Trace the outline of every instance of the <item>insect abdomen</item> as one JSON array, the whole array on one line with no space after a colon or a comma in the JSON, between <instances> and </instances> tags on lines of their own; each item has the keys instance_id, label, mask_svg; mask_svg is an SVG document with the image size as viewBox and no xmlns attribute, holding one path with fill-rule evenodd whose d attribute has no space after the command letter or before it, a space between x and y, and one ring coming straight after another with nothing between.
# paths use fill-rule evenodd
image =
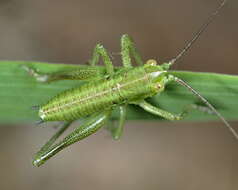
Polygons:
<instances>
[{"instance_id":1,"label":"insect abdomen","mask_svg":"<svg viewBox=\"0 0 238 190\"><path fill-rule=\"evenodd\" d=\"M147 96L151 93L151 89L148 77L142 68L138 68L128 72L116 76L109 80L103 79L100 81L88 83L80 87L67 90L59 94L53 98L46 104L41 107L39 111L39 116L45 121L68 121L75 120L81 117L89 115L96 112L99 112L106 109L110 109L114 105L125 103L137 98Z\"/></svg>"}]
</instances>

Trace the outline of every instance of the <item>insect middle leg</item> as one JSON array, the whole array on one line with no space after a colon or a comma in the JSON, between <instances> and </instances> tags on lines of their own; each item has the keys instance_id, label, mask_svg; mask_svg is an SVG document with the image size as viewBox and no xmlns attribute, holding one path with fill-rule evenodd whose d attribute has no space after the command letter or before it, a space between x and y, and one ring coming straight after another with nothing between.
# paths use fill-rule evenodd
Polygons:
<instances>
[{"instance_id":1,"label":"insect middle leg","mask_svg":"<svg viewBox=\"0 0 238 190\"><path fill-rule=\"evenodd\" d=\"M132 39L126 34L124 34L121 38L121 53L123 66L127 68L131 68L132 66L130 55L130 54L134 57L137 64L139 65L143 65L143 62L141 57L136 48ZM111 132L112 136L115 140L117 140L122 136L124 125L126 118L126 105L122 105L124 106L119 106L120 114L119 113L120 117L119 122L117 127L116 127L113 125L109 126L107 129Z\"/></svg>"},{"instance_id":2,"label":"insect middle leg","mask_svg":"<svg viewBox=\"0 0 238 190\"><path fill-rule=\"evenodd\" d=\"M33 165L38 166L42 165L43 164L49 159L60 151L72 144L85 138L99 130L107 121L109 116L111 112L109 111L105 111L107 112L98 113L93 115L86 120L81 126L77 128L63 139L63 140L56 144L52 146L52 145L55 141L68 127L68 126L63 127L45 144L36 155L33 161Z\"/></svg>"},{"instance_id":3,"label":"insect middle leg","mask_svg":"<svg viewBox=\"0 0 238 190\"><path fill-rule=\"evenodd\" d=\"M130 54L134 57L135 60L138 65L143 65L143 62L141 57L136 48L132 39L126 34L124 34L121 38L121 50L122 62L123 66L127 68L131 68L132 66ZM119 122L117 127L116 127L113 125L109 126L107 129L111 132L112 136L115 140L119 139L122 135L125 121L126 119L126 105L122 105L124 106L119 106L120 114L119 113L120 117ZM95 56L93 60L96 62L97 60L98 62L98 57ZM96 64L93 61L92 65ZM106 59L109 59L109 56L107 56L108 58Z\"/></svg>"},{"instance_id":4,"label":"insect middle leg","mask_svg":"<svg viewBox=\"0 0 238 190\"><path fill-rule=\"evenodd\" d=\"M103 46L104 45L99 44L98 43L94 49L92 58L89 62L89 63L91 66L95 66L95 65L100 62L99 61L100 55L102 58L102 60L105 65L107 74L111 77L113 75L114 71L113 65L109 55L106 50Z\"/></svg>"},{"instance_id":5,"label":"insect middle leg","mask_svg":"<svg viewBox=\"0 0 238 190\"><path fill-rule=\"evenodd\" d=\"M130 36L126 34L124 34L121 38L121 49L122 63L124 67L132 67L132 64L130 54L134 57L135 61L138 65L143 65L143 61L139 53L138 52L137 48L136 48L134 43Z\"/></svg>"},{"instance_id":6,"label":"insect middle leg","mask_svg":"<svg viewBox=\"0 0 238 190\"><path fill-rule=\"evenodd\" d=\"M106 128L111 134L114 140L118 140L122 135L123 131L126 118L126 107L124 104L123 106L119 106L119 123L118 121L117 126L114 125L114 121L112 121L111 125L107 126L107 128Z\"/></svg>"}]
</instances>

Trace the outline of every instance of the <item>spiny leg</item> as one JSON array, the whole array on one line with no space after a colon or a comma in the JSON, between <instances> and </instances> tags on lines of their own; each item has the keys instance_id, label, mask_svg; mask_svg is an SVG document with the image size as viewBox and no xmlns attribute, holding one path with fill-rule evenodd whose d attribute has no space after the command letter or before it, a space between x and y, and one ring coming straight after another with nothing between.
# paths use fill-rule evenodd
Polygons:
<instances>
[{"instance_id":1,"label":"spiny leg","mask_svg":"<svg viewBox=\"0 0 238 190\"><path fill-rule=\"evenodd\" d=\"M190 104L184 107L183 111L181 113L177 114L172 113L159 108L152 105L145 101L143 101L139 103L136 103L145 110L155 115L157 115L169 120L180 120L184 118L187 114L193 110L197 110L204 113L211 114L216 114L208 107L195 104Z\"/></svg>"},{"instance_id":2,"label":"spiny leg","mask_svg":"<svg viewBox=\"0 0 238 190\"><path fill-rule=\"evenodd\" d=\"M182 113L178 114L174 114L159 108L154 106L143 100L144 101L142 101L136 104L138 105L146 111L147 111L155 115L157 115L162 117L168 120L179 120L183 119L186 114L190 111L190 107L186 108Z\"/></svg>"},{"instance_id":3,"label":"spiny leg","mask_svg":"<svg viewBox=\"0 0 238 190\"><path fill-rule=\"evenodd\" d=\"M113 138L113 139L118 140L122 135L123 131L126 118L126 106L119 106L119 112L120 110L119 117L120 115L119 122L116 127L114 124L116 123L112 121L111 125L106 128L107 129L110 131Z\"/></svg>"},{"instance_id":4,"label":"spiny leg","mask_svg":"<svg viewBox=\"0 0 238 190\"><path fill-rule=\"evenodd\" d=\"M50 82L60 80L81 80L88 81L97 79L105 75L105 72L93 66L95 66L99 61L100 56L101 56L106 68L106 72L110 77L113 75L114 71L113 65L109 55L106 50L101 44L97 44L95 48L94 49L92 58L89 62L91 66L91 67L69 69L51 73L43 73L27 65L22 65L22 68L28 72L31 76L35 77L38 82Z\"/></svg>"},{"instance_id":5,"label":"spiny leg","mask_svg":"<svg viewBox=\"0 0 238 190\"><path fill-rule=\"evenodd\" d=\"M76 68L72 68L55 72L49 73L45 73L41 72L34 68L28 65L21 65L22 68L29 73L29 75L33 76L39 82L43 82L48 83L53 81L64 80L81 80L85 81L94 80L104 75L104 71L101 70L95 67L88 67L82 68L84 67Z\"/></svg>"},{"instance_id":6,"label":"spiny leg","mask_svg":"<svg viewBox=\"0 0 238 190\"><path fill-rule=\"evenodd\" d=\"M105 64L107 73L109 76L110 77L113 75L114 71L113 65L109 55L106 50L101 44L97 44L95 48L94 49L92 58L89 62L91 66L95 66L99 61L100 56L101 56L104 64ZM120 118L118 127L112 131L112 135L114 139L119 139L122 134L123 128L125 122L126 114L126 108L125 106L121 106L119 107L120 111ZM137 52L136 48L135 48L133 43L129 36L125 35L122 38L122 44L123 49L127 50L128 49L128 53L130 53L129 51L131 51L133 55L134 55L136 60L138 60L138 64L140 61L142 65L142 61L139 54Z\"/></svg>"},{"instance_id":7,"label":"spiny leg","mask_svg":"<svg viewBox=\"0 0 238 190\"><path fill-rule=\"evenodd\" d=\"M36 153L35 157L41 157L41 155L43 155L46 151L50 149L50 148L59 137L60 136L61 136L66 129L73 123L71 122L67 122L63 124L60 128L49 140L49 141L46 142L40 150Z\"/></svg>"},{"instance_id":8,"label":"spiny leg","mask_svg":"<svg viewBox=\"0 0 238 190\"><path fill-rule=\"evenodd\" d=\"M135 58L135 62L139 65L143 65L143 62L141 57L133 41L129 36L130 35L124 34L121 38L121 50L122 62L124 67L132 67L131 58L130 59L130 54Z\"/></svg>"},{"instance_id":9,"label":"spiny leg","mask_svg":"<svg viewBox=\"0 0 238 190\"><path fill-rule=\"evenodd\" d=\"M114 70L112 62L108 53L107 54L107 50L102 46L104 45L99 44L98 43L94 49L92 58L89 62L91 66L95 66L95 65L100 62L99 61L100 55L102 58L103 62L105 65L107 74L110 76L112 76L114 72Z\"/></svg>"},{"instance_id":10,"label":"spiny leg","mask_svg":"<svg viewBox=\"0 0 238 190\"><path fill-rule=\"evenodd\" d=\"M57 153L65 148L70 145L85 138L90 135L94 133L98 130L105 124L108 119L110 113L108 110L107 112L103 112L99 114L98 113L93 115L86 120L81 126L77 128L63 139L63 140L56 144L52 146L51 146L53 143L65 129L60 129L63 131L62 132L58 132L59 134L54 135L51 139L53 139L51 142L51 140L45 145L43 147L36 155L33 161L33 165L38 166L42 165L43 164L49 159ZM57 138L54 138L55 135Z\"/></svg>"}]
</instances>

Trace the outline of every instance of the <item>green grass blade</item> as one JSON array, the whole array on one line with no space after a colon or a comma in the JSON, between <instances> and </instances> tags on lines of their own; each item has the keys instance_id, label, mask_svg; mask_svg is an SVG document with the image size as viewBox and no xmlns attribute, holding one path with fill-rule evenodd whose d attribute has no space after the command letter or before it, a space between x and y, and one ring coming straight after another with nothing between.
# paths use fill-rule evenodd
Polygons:
<instances>
[{"instance_id":1,"label":"green grass blade","mask_svg":"<svg viewBox=\"0 0 238 190\"><path fill-rule=\"evenodd\" d=\"M0 123L17 123L25 121L31 121L38 120L37 112L30 108L35 105L40 105L59 92L83 84L79 81L60 81L49 84L45 84L37 83L34 78L31 77L19 66L23 64L28 64L44 72L58 71L73 67L89 67L80 65L52 64L35 62L5 61L0 61ZM184 80L205 97L218 109L227 120L237 120L238 118L237 110L238 104L238 76L208 73L201 73L178 71L171 71L171 73ZM150 101L164 109L177 113L180 112L185 105L193 103L201 103L191 93L184 88L175 84L171 84L166 87L165 92L150 99ZM129 106L127 119L134 120L146 120L162 119L152 115L135 106ZM201 113L195 110L189 114L186 120L198 121L217 120L217 117L209 114ZM115 120L117 117L117 111L115 111L112 116ZM103 66L97 68L104 70Z\"/></svg>"}]
</instances>

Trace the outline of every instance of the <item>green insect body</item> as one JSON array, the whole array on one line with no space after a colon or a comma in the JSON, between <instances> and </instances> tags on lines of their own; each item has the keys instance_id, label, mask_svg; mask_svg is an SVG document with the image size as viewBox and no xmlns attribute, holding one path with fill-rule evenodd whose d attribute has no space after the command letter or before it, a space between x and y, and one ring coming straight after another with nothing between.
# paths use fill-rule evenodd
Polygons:
<instances>
[{"instance_id":1,"label":"green insect body","mask_svg":"<svg viewBox=\"0 0 238 190\"><path fill-rule=\"evenodd\" d=\"M225 5L226 1L224 0L220 6L200 29L194 37L176 57L167 63L158 65L156 61L151 59L144 63L131 38L127 35L123 35L121 39L121 52L123 68L115 70L109 55L104 47L100 43L95 47L92 58L89 63L92 67L84 69L64 70L60 72L43 74L28 66L24 65L23 68L26 70L40 82L50 82L58 80L81 80L87 82L79 87L64 91L51 99L45 104L39 107L39 112L40 122L51 121L65 121L64 125L58 131L36 154L33 160L34 166L40 166L57 153L66 147L85 138L94 133L107 124L107 128L111 133L114 139L119 139L122 134L123 128L126 118L126 109L128 104L133 104L138 106L150 113L169 120L180 120L192 109L199 107L192 104L187 107L179 114L174 114L154 106L147 102L145 99L153 96L164 91L166 85L171 82L174 82L185 87L198 98L207 106L199 110L207 110L218 116L238 140L238 134L212 105L202 96L184 81L170 74L169 69L191 46L198 38L217 14L221 8ZM70 125L73 121L82 118L86 119L81 125L59 142L54 144L58 138ZM108 120L110 120L111 112L115 109L119 109L119 120L117 128L109 125ZM95 65L99 62L100 56L105 66L107 72L102 72L96 69ZM133 55L135 62L140 66L133 67L130 55Z\"/></svg>"},{"instance_id":2,"label":"green insect body","mask_svg":"<svg viewBox=\"0 0 238 190\"><path fill-rule=\"evenodd\" d=\"M124 104L129 104L145 98L153 96L163 90L165 81L165 73L167 72L162 70L161 66L156 66L154 61L151 60L143 66L134 68L124 69L123 72L116 73L110 78L104 78L90 82L80 87L71 89L63 92L59 94L48 102L48 103L40 107L39 112L40 118L44 121L72 121L89 115L102 110L111 110L113 107Z\"/></svg>"}]
</instances>

